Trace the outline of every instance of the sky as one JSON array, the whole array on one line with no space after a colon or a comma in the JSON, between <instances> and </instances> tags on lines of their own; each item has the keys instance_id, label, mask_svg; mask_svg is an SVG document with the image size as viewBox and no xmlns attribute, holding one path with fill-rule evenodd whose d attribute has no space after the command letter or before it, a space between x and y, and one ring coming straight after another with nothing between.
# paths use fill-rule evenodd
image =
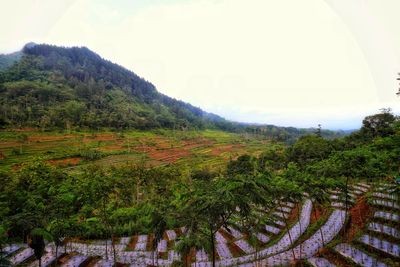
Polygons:
<instances>
[{"instance_id":1,"label":"sky","mask_svg":"<svg viewBox=\"0 0 400 267\"><path fill-rule=\"evenodd\" d=\"M160 92L235 121L273 124L282 126L315 127L320 123L324 129L354 129L360 126L364 116L378 112L380 108L392 108L395 113L400 113L400 97L395 96L399 86L397 79L400 69L400 0L394 0L161 0L0 0L2 8L0 19L0 54L19 50L27 42L45 43L67 46L85 46L104 57L129 69L154 84Z\"/></svg>"}]
</instances>

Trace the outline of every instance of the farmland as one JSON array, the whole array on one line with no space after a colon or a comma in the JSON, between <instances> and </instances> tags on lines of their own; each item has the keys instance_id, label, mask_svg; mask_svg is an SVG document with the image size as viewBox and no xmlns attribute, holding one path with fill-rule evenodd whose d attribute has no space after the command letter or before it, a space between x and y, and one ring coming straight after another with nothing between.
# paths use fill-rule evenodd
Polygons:
<instances>
[{"instance_id":1,"label":"farmland","mask_svg":"<svg viewBox=\"0 0 400 267\"><path fill-rule=\"evenodd\" d=\"M79 132L54 131L44 132L32 129L23 129L21 130L5 130L0 132L0 169L5 171L20 168L22 164L31 162L39 158L49 163L72 171L77 170L82 166L92 163L104 165L113 165L124 164L128 162L144 162L151 166L156 166L172 164L185 165L192 167L198 167L219 168L225 164L227 160L236 158L240 155L245 154L257 155L271 143L267 140L259 138L214 130L194 131L182 131L164 130L144 131L134 130L121 132L103 131Z\"/></svg>"}]
</instances>

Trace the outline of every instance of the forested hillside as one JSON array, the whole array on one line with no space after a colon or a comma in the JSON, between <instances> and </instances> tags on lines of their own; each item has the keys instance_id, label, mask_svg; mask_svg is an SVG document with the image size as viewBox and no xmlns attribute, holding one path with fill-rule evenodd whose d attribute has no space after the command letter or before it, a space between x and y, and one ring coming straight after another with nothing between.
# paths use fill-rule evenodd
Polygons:
<instances>
[{"instance_id":1,"label":"forested hillside","mask_svg":"<svg viewBox=\"0 0 400 267\"><path fill-rule=\"evenodd\" d=\"M126 69L102 58L97 54L84 47L77 47L67 48L48 45L38 45L30 43L25 46L22 52L9 55L1 55L0 60L1 64L0 71L0 127L32 127L44 129L78 129L83 128L98 129L102 128L123 129L131 128L140 129L166 128L173 129L217 129L240 132L247 132L264 136L282 141L292 142L296 137L315 131L311 129L298 129L291 127L261 126L230 122L214 114L208 113L191 105L164 95L158 92L154 85ZM344 133L323 131L323 135L329 137L335 137Z\"/></svg>"},{"instance_id":2,"label":"forested hillside","mask_svg":"<svg viewBox=\"0 0 400 267\"><path fill-rule=\"evenodd\" d=\"M103 59L98 55L86 48L66 48L47 45L37 45L29 44L24 47L23 51L24 55L17 63L3 72L0 79L1 87L1 125L52 127L68 128L75 127L84 127L97 128L101 127L124 128L129 127L143 129L159 127L174 128L183 128L190 127L194 128L215 127L218 123L230 124L215 115L209 114L197 108L159 93L152 84L139 77L132 72L120 66Z\"/></svg>"}]
</instances>

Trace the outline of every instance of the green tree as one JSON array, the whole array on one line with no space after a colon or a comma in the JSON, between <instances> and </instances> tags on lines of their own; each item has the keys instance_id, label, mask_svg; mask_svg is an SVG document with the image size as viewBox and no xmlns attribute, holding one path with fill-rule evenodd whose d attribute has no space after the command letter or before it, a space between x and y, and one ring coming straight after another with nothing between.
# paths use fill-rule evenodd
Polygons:
<instances>
[{"instance_id":1,"label":"green tree","mask_svg":"<svg viewBox=\"0 0 400 267\"><path fill-rule=\"evenodd\" d=\"M3 250L7 243L8 239L6 228L4 226L0 225L0 266L11 266L11 262L6 258Z\"/></svg>"},{"instance_id":2,"label":"green tree","mask_svg":"<svg viewBox=\"0 0 400 267\"><path fill-rule=\"evenodd\" d=\"M253 175L256 169L256 162L254 158L251 156L246 154L239 156L236 160L232 160L228 163L227 168L227 174L231 176L236 175L241 175L239 174L246 175L244 174Z\"/></svg>"},{"instance_id":3,"label":"green tree","mask_svg":"<svg viewBox=\"0 0 400 267\"><path fill-rule=\"evenodd\" d=\"M288 156L289 160L294 162L298 164L302 169L308 164L326 159L330 154L332 152L332 148L329 141L323 138L313 135L308 135L302 137L298 139L296 143L291 146L288 150Z\"/></svg>"},{"instance_id":4,"label":"green tree","mask_svg":"<svg viewBox=\"0 0 400 267\"><path fill-rule=\"evenodd\" d=\"M163 235L164 233L167 229L167 223L165 219L165 216L162 211L155 209L154 209L151 215L151 227L153 231L154 236L153 245L152 250L153 248L153 265L158 267L158 257L157 246L159 242L163 239ZM154 256L157 255L156 259L156 266L154 261L155 261Z\"/></svg>"},{"instance_id":5,"label":"green tree","mask_svg":"<svg viewBox=\"0 0 400 267\"><path fill-rule=\"evenodd\" d=\"M43 255L45 252L45 238L51 239L48 235L43 229L37 228L31 232L30 243L29 241L29 246L33 249L35 257L38 261L39 263L39 267L41 267L41 259Z\"/></svg>"},{"instance_id":6,"label":"green tree","mask_svg":"<svg viewBox=\"0 0 400 267\"><path fill-rule=\"evenodd\" d=\"M368 116L364 119L362 123L362 127L360 130L361 134L365 135L368 138L374 138L379 136L381 137L385 137L393 134L394 132L392 125L395 122L396 118L392 113L390 108L388 109L381 109L380 113L374 115Z\"/></svg>"}]
</instances>

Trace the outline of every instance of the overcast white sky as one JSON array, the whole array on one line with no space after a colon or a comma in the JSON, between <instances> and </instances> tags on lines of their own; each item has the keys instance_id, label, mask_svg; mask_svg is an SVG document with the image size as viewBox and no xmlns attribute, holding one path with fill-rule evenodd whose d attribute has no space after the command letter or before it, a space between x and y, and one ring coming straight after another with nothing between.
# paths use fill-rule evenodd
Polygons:
<instances>
[{"instance_id":1,"label":"overcast white sky","mask_svg":"<svg viewBox=\"0 0 400 267\"><path fill-rule=\"evenodd\" d=\"M359 127L364 116L376 112L381 107L390 107L400 113L400 98L395 95L398 89L397 74L400 70L400 0L178 0L0 0L2 12L0 18L0 52L6 53L18 50L29 41L69 46L86 46L105 58L124 66L153 83L161 92L232 120L273 124L286 126L311 127L321 123L323 128L348 129Z\"/></svg>"}]
</instances>

